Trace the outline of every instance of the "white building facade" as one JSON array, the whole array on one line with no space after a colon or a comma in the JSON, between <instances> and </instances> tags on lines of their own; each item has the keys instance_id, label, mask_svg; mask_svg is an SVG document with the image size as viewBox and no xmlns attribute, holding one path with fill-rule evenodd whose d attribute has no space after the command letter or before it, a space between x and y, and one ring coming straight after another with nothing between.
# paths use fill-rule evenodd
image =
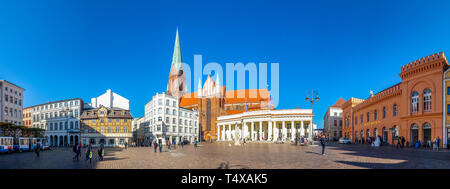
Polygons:
<instances>
[{"instance_id":1,"label":"white building facade","mask_svg":"<svg viewBox=\"0 0 450 189\"><path fill-rule=\"evenodd\" d=\"M179 103L177 97L171 96L164 93L160 94L157 93L152 99L152 100L145 105L145 122L149 123L145 136L147 141L151 141L156 140L164 144L175 141L178 143L186 140L193 143L198 137L199 130L198 121L198 112L193 110L179 107ZM146 133L152 133L150 135Z\"/></svg>"},{"instance_id":2,"label":"white building facade","mask_svg":"<svg viewBox=\"0 0 450 189\"><path fill-rule=\"evenodd\" d=\"M7 122L12 123L16 125L22 125L23 115L23 95L24 89L12 83L5 80L0 80L0 97L1 95L0 104L0 109L3 113L0 113L0 122Z\"/></svg>"},{"instance_id":3,"label":"white building facade","mask_svg":"<svg viewBox=\"0 0 450 189\"><path fill-rule=\"evenodd\" d=\"M323 121L324 127L324 132L329 139L336 140L338 140L341 136L342 138L342 108L338 107L332 107L334 106L330 107L329 107L324 117L324 123Z\"/></svg>"},{"instance_id":4,"label":"white building facade","mask_svg":"<svg viewBox=\"0 0 450 189\"><path fill-rule=\"evenodd\" d=\"M230 141L246 139L248 141L274 142L283 141L283 142L290 141L295 141L296 138L304 137L312 141L314 130L312 123L314 115L311 109L287 109L285 110L269 110L251 111L233 115L221 116L217 118L218 136L219 141Z\"/></svg>"},{"instance_id":5,"label":"white building facade","mask_svg":"<svg viewBox=\"0 0 450 189\"><path fill-rule=\"evenodd\" d=\"M120 108L126 110L130 110L129 106L130 102L129 100L111 91L111 89L108 89L105 93L99 96L100 97L91 98L91 102L89 105L93 108L100 108L100 106L103 106L107 108Z\"/></svg>"},{"instance_id":6,"label":"white building facade","mask_svg":"<svg viewBox=\"0 0 450 189\"><path fill-rule=\"evenodd\" d=\"M80 140L80 118L83 108L83 103L82 99L78 98L64 100L51 102L43 104L32 106L32 128L38 128L45 129L45 138L48 144L52 146L68 146L72 145L79 144Z\"/></svg>"}]
</instances>

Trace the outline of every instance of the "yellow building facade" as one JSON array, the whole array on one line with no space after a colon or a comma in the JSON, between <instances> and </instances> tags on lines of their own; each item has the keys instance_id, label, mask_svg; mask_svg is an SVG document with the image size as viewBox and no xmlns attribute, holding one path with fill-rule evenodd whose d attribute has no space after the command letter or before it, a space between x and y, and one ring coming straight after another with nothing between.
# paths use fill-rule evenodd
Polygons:
<instances>
[{"instance_id":1,"label":"yellow building facade","mask_svg":"<svg viewBox=\"0 0 450 189\"><path fill-rule=\"evenodd\" d=\"M129 110L122 109L118 108L107 108L103 106L99 108L84 110L81 116L81 134L82 144L85 145L91 144L96 147L102 143L108 147L124 147L126 143L130 144L132 137L132 117Z\"/></svg>"}]
</instances>

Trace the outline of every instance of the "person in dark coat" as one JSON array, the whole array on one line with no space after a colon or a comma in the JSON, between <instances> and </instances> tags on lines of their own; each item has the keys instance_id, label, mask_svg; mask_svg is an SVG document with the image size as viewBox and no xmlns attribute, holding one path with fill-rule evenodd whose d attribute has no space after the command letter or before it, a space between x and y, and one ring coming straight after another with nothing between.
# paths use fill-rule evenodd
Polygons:
<instances>
[{"instance_id":1,"label":"person in dark coat","mask_svg":"<svg viewBox=\"0 0 450 189\"><path fill-rule=\"evenodd\" d=\"M38 158L39 156L40 158L40 144L41 143L37 142L35 152Z\"/></svg>"},{"instance_id":2,"label":"person in dark coat","mask_svg":"<svg viewBox=\"0 0 450 189\"><path fill-rule=\"evenodd\" d=\"M157 152L157 145L156 141L153 141L154 152Z\"/></svg>"},{"instance_id":3,"label":"person in dark coat","mask_svg":"<svg viewBox=\"0 0 450 189\"><path fill-rule=\"evenodd\" d=\"M159 151L162 152L162 142L159 142Z\"/></svg>"},{"instance_id":4,"label":"person in dark coat","mask_svg":"<svg viewBox=\"0 0 450 189\"><path fill-rule=\"evenodd\" d=\"M325 155L325 137L324 136L320 139L320 143L322 147L322 155Z\"/></svg>"}]
</instances>

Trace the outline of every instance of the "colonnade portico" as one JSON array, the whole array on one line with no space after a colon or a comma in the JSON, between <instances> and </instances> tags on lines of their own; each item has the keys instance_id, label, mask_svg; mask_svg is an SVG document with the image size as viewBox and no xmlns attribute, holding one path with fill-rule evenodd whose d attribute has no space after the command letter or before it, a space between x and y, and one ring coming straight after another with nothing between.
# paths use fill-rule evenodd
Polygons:
<instances>
[{"instance_id":1,"label":"colonnade portico","mask_svg":"<svg viewBox=\"0 0 450 189\"><path fill-rule=\"evenodd\" d=\"M284 141L282 142L290 141L294 141L296 137L304 137L311 141L313 136L313 130L312 121L313 117L312 110L308 109L294 109L290 110L265 110L246 112L239 114L218 117L217 126L217 136L219 141L231 141L245 139L249 141L264 141L271 142Z\"/></svg>"}]
</instances>

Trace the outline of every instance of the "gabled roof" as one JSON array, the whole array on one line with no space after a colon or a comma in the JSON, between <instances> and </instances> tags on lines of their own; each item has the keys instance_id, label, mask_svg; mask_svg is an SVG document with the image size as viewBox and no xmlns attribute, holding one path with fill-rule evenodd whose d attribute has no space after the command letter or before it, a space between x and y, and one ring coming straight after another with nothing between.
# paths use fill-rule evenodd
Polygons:
<instances>
[{"instance_id":1,"label":"gabled roof","mask_svg":"<svg viewBox=\"0 0 450 189\"><path fill-rule=\"evenodd\" d=\"M342 106L346 101L341 97L335 104L330 107L335 107L339 108L342 107Z\"/></svg>"}]
</instances>

